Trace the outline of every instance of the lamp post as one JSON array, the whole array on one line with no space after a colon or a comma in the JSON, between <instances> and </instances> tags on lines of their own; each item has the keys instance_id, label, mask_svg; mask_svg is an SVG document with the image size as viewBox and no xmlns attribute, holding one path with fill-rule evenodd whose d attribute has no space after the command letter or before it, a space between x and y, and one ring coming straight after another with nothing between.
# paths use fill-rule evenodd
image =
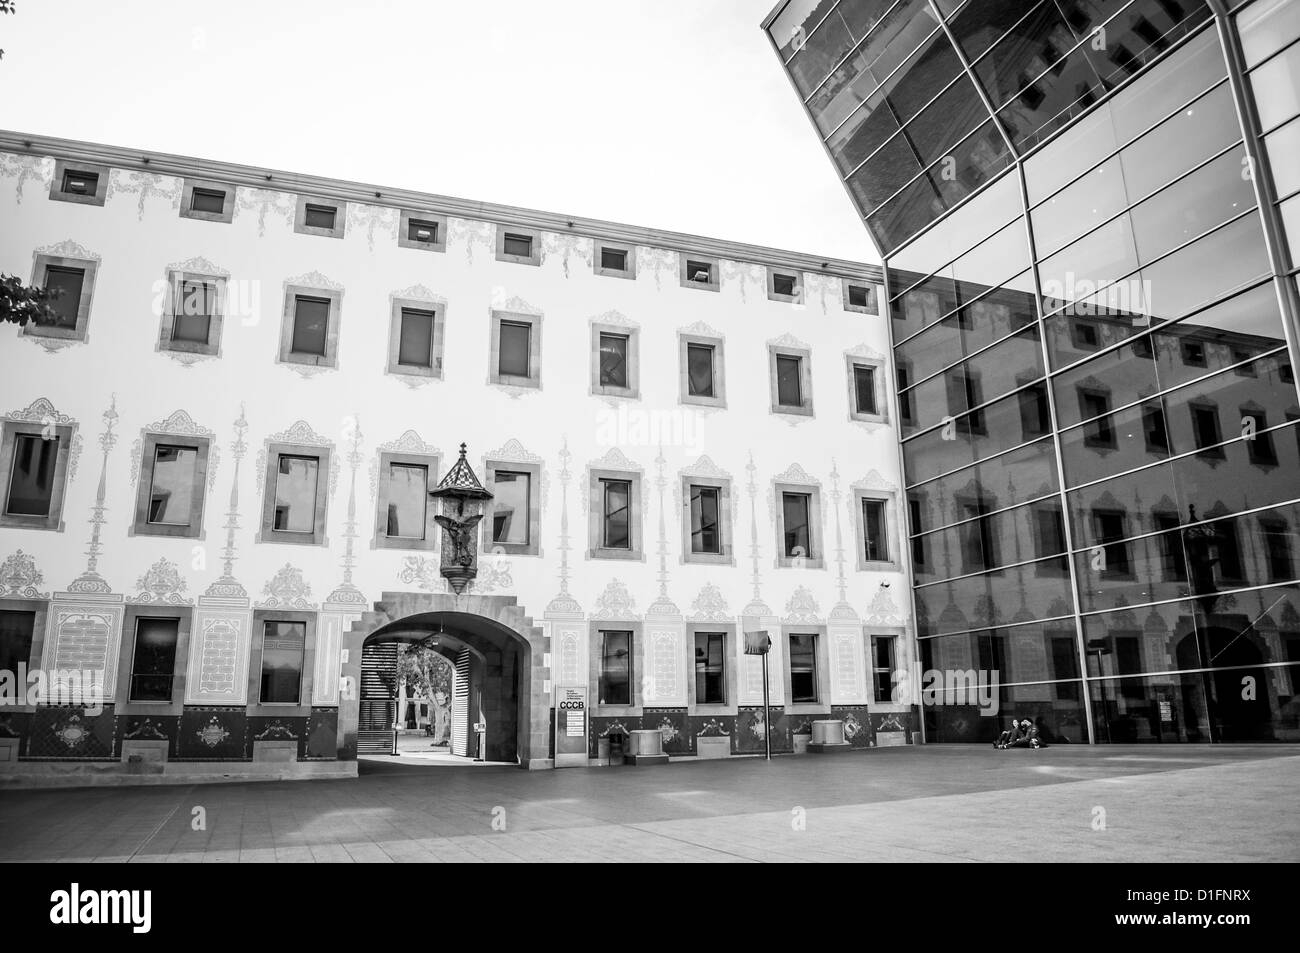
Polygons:
<instances>
[{"instance_id":1,"label":"lamp post","mask_svg":"<svg viewBox=\"0 0 1300 953\"><path fill-rule=\"evenodd\" d=\"M457 595L462 594L466 587L477 575L477 547L476 527L483 517L487 503L494 495L483 487L466 459L466 443L461 443L459 459L429 495L435 506L435 520L444 530L441 549L440 572Z\"/></svg>"}]
</instances>

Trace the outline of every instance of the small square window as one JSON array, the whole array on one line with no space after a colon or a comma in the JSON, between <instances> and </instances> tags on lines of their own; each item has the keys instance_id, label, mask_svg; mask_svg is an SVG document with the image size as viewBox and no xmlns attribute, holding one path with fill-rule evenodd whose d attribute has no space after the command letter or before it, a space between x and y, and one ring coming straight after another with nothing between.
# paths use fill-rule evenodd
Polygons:
<instances>
[{"instance_id":1,"label":"small square window","mask_svg":"<svg viewBox=\"0 0 1300 953\"><path fill-rule=\"evenodd\" d=\"M496 233L496 256L498 261L536 266L541 265L541 232L537 230L506 226L498 226Z\"/></svg>"},{"instance_id":2,"label":"small square window","mask_svg":"<svg viewBox=\"0 0 1300 953\"><path fill-rule=\"evenodd\" d=\"M688 260L687 265L687 270L688 280L700 284L708 284L712 283L712 265L708 263Z\"/></svg>"},{"instance_id":3,"label":"small square window","mask_svg":"<svg viewBox=\"0 0 1300 953\"><path fill-rule=\"evenodd\" d=\"M635 279L635 247L631 246L607 244L597 240L595 244L594 271L598 275L628 279Z\"/></svg>"},{"instance_id":4,"label":"small square window","mask_svg":"<svg viewBox=\"0 0 1300 953\"><path fill-rule=\"evenodd\" d=\"M844 280L842 283L844 296L843 304L846 311L874 314L879 314L875 285L862 283L857 283Z\"/></svg>"},{"instance_id":5,"label":"small square window","mask_svg":"<svg viewBox=\"0 0 1300 953\"><path fill-rule=\"evenodd\" d=\"M440 223L415 219L411 219L408 223L407 234L408 239L412 241L427 244L438 244Z\"/></svg>"},{"instance_id":6,"label":"small square window","mask_svg":"<svg viewBox=\"0 0 1300 953\"><path fill-rule=\"evenodd\" d=\"M1205 345L1202 341L1184 339L1180 345L1182 360L1187 366L1205 367L1207 363Z\"/></svg>"},{"instance_id":7,"label":"small square window","mask_svg":"<svg viewBox=\"0 0 1300 953\"><path fill-rule=\"evenodd\" d=\"M346 223L346 203L299 195L295 219L295 233L342 239L345 235Z\"/></svg>"},{"instance_id":8,"label":"small square window","mask_svg":"<svg viewBox=\"0 0 1300 953\"><path fill-rule=\"evenodd\" d=\"M1154 353L1151 335L1144 335L1131 342L1130 347L1134 355L1139 358L1145 360L1149 360L1154 357Z\"/></svg>"},{"instance_id":9,"label":"small square window","mask_svg":"<svg viewBox=\"0 0 1300 953\"><path fill-rule=\"evenodd\" d=\"M401 210L398 231L398 246L424 251L445 252L448 232L447 221L445 217L422 211Z\"/></svg>"},{"instance_id":10,"label":"small square window","mask_svg":"<svg viewBox=\"0 0 1300 953\"><path fill-rule=\"evenodd\" d=\"M767 291L769 300L791 303L799 303L802 298L802 274L775 270L769 267L767 271Z\"/></svg>"},{"instance_id":11,"label":"small square window","mask_svg":"<svg viewBox=\"0 0 1300 953\"><path fill-rule=\"evenodd\" d=\"M608 270L619 271L625 271L627 268L627 253L625 250L610 248L601 248L601 267Z\"/></svg>"},{"instance_id":12,"label":"small square window","mask_svg":"<svg viewBox=\"0 0 1300 953\"><path fill-rule=\"evenodd\" d=\"M796 279L792 276L778 274L773 276L773 289L775 294L787 296L795 295Z\"/></svg>"},{"instance_id":13,"label":"small square window","mask_svg":"<svg viewBox=\"0 0 1300 953\"><path fill-rule=\"evenodd\" d=\"M1251 361L1254 355L1251 350L1234 346L1231 350L1231 362L1235 365L1234 372L1237 376L1252 377L1257 377L1257 369Z\"/></svg>"},{"instance_id":14,"label":"small square window","mask_svg":"<svg viewBox=\"0 0 1300 953\"><path fill-rule=\"evenodd\" d=\"M334 207L311 204L307 204L305 208L304 223L305 227L332 230L335 226L337 211Z\"/></svg>"},{"instance_id":15,"label":"small square window","mask_svg":"<svg viewBox=\"0 0 1300 953\"><path fill-rule=\"evenodd\" d=\"M508 233L504 236L503 245L505 254L520 257L531 257L532 251L532 237Z\"/></svg>"},{"instance_id":16,"label":"small square window","mask_svg":"<svg viewBox=\"0 0 1300 953\"><path fill-rule=\"evenodd\" d=\"M192 211L214 214L221 214L224 210L226 196L224 192L199 188L195 188L192 194L190 207Z\"/></svg>"},{"instance_id":17,"label":"small square window","mask_svg":"<svg viewBox=\"0 0 1300 953\"><path fill-rule=\"evenodd\" d=\"M682 286L695 289L715 291L719 291L719 277L720 269L718 260L699 256L690 256L683 254L680 258L680 282Z\"/></svg>"},{"instance_id":18,"label":"small square window","mask_svg":"<svg viewBox=\"0 0 1300 953\"><path fill-rule=\"evenodd\" d=\"M49 193L50 200L89 205L104 206L109 178L109 168L101 165L61 160L56 160Z\"/></svg>"},{"instance_id":19,"label":"small square window","mask_svg":"<svg viewBox=\"0 0 1300 953\"><path fill-rule=\"evenodd\" d=\"M1094 349L1099 346L1100 338L1098 327L1093 323L1081 321L1076 321L1073 325L1073 334L1075 346L1080 349Z\"/></svg>"}]
</instances>

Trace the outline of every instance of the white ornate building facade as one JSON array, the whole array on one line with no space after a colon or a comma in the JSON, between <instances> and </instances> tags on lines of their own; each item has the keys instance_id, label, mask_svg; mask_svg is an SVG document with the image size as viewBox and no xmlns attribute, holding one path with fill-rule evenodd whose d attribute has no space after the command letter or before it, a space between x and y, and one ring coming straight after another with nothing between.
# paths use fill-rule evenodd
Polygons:
<instances>
[{"instance_id":1,"label":"white ornate building facade","mask_svg":"<svg viewBox=\"0 0 1300 953\"><path fill-rule=\"evenodd\" d=\"M487 722L487 754L537 768L553 763L555 693L579 685L589 696L588 755L611 733L658 728L668 754L697 755L700 737L727 738L724 754L762 749L762 663L743 653L743 632L768 631L775 750L798 748L813 719L838 718L856 746L909 736L915 710L894 700L889 675L914 659L889 335L879 309L879 271L869 266L691 236L215 162L4 133L0 139L0 271L63 292L56 326L0 326L0 667L99 672L107 696L101 713L18 697L0 711L0 770L294 775L354 772L366 645L440 635L441 651L478 673L466 720ZM480 530L478 576L461 596L439 575L439 532L427 494L456 461L460 444L493 500Z\"/></svg>"}]
</instances>

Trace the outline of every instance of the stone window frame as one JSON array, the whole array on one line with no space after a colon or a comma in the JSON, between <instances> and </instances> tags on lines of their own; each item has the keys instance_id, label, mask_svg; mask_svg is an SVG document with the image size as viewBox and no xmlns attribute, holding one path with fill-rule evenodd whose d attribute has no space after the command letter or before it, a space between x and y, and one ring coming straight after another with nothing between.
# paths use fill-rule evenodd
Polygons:
<instances>
[{"instance_id":1,"label":"stone window frame","mask_svg":"<svg viewBox=\"0 0 1300 953\"><path fill-rule=\"evenodd\" d=\"M38 253L35 257L32 286L42 288L46 286L48 269L52 267L72 269L80 269L84 272L75 328L63 328L29 322L22 327L23 336L54 338L84 342L88 340L88 325L98 270L100 262L94 259L69 257Z\"/></svg>"},{"instance_id":2,"label":"stone window frame","mask_svg":"<svg viewBox=\"0 0 1300 953\"><path fill-rule=\"evenodd\" d=\"M732 495L732 481L728 478L691 475L681 475L680 480L682 507L681 527L682 533L682 554L680 560L681 564L735 565L734 537L731 517ZM692 486L712 487L718 489L720 553L695 553L691 547L691 524L690 491Z\"/></svg>"},{"instance_id":3,"label":"stone window frame","mask_svg":"<svg viewBox=\"0 0 1300 953\"><path fill-rule=\"evenodd\" d=\"M207 180L186 177L183 181L183 186L179 212L180 218L217 223L232 223L237 198L236 186L213 180ZM193 194L196 188L201 191L222 192L224 196L223 207L220 213L197 211L192 208Z\"/></svg>"},{"instance_id":4,"label":"stone window frame","mask_svg":"<svg viewBox=\"0 0 1300 953\"><path fill-rule=\"evenodd\" d=\"M291 284L285 287L280 343L277 362L283 364L297 364L338 369L338 343L340 331L342 290L322 288L303 285ZM299 296L311 298L326 298L329 302L329 313L324 356L291 351L296 317L296 301Z\"/></svg>"},{"instance_id":5,"label":"stone window frame","mask_svg":"<svg viewBox=\"0 0 1300 953\"><path fill-rule=\"evenodd\" d=\"M119 645L119 662L117 668L117 687L115 712L120 715L179 716L183 711L188 669L188 659L195 615L193 607L152 603L128 603L125 608ZM139 701L131 699L131 690L138 621L143 618L178 619L178 629L171 695L169 701Z\"/></svg>"},{"instance_id":6,"label":"stone window frame","mask_svg":"<svg viewBox=\"0 0 1300 953\"><path fill-rule=\"evenodd\" d=\"M398 232L398 247L441 253L446 253L449 226L447 216L402 208L400 212ZM435 241L427 242L409 238L410 227L413 221L426 222L436 226Z\"/></svg>"},{"instance_id":7,"label":"stone window frame","mask_svg":"<svg viewBox=\"0 0 1300 953\"><path fill-rule=\"evenodd\" d=\"M718 622L698 621L686 623L685 642L687 657L686 672L688 709L695 715L737 715L739 694L737 683L741 661L737 653L738 625L732 621ZM699 701L696 692L694 650L696 633L722 633L724 637L724 701L720 703L705 703Z\"/></svg>"},{"instance_id":8,"label":"stone window frame","mask_svg":"<svg viewBox=\"0 0 1300 953\"><path fill-rule=\"evenodd\" d=\"M541 389L541 353L542 315L491 309L490 338L490 356L489 383L497 385ZM527 324L531 325L529 355L529 377L500 374L500 334L502 320L512 323Z\"/></svg>"},{"instance_id":9,"label":"stone window frame","mask_svg":"<svg viewBox=\"0 0 1300 953\"><path fill-rule=\"evenodd\" d=\"M780 627L782 643L786 711L790 714L817 714L830 712L832 692L827 626L822 624L793 624L783 623ZM817 699L812 702L797 702L793 701L790 639L792 635L815 635L814 657L816 669L815 680Z\"/></svg>"},{"instance_id":10,"label":"stone window frame","mask_svg":"<svg viewBox=\"0 0 1300 953\"><path fill-rule=\"evenodd\" d=\"M769 344L770 406L770 413L793 416L814 416L811 363L811 347ZM778 357L791 357L800 359L800 395L801 403L797 406L780 404L778 384Z\"/></svg>"},{"instance_id":11,"label":"stone window frame","mask_svg":"<svg viewBox=\"0 0 1300 953\"><path fill-rule=\"evenodd\" d=\"M714 292L720 292L721 266L721 260L715 257L684 252L679 252L679 282L681 287ZM689 262L693 262L710 265L710 282L700 282L691 280L688 276L688 266Z\"/></svg>"},{"instance_id":12,"label":"stone window frame","mask_svg":"<svg viewBox=\"0 0 1300 953\"><path fill-rule=\"evenodd\" d=\"M726 408L725 369L725 341L722 335L713 336L687 332L679 332L678 337L679 365L679 389L678 400L679 404ZM713 351L713 382L714 396L690 395L689 387L688 354L690 345L699 345L711 347Z\"/></svg>"},{"instance_id":13,"label":"stone window frame","mask_svg":"<svg viewBox=\"0 0 1300 953\"><path fill-rule=\"evenodd\" d=\"M273 442L268 445L261 520L255 542L326 547L328 546L327 527L329 484L332 448L326 446ZM274 523L275 496L279 459L283 455L318 458L316 499L313 532L308 534L273 529Z\"/></svg>"},{"instance_id":14,"label":"stone window frame","mask_svg":"<svg viewBox=\"0 0 1300 953\"><path fill-rule=\"evenodd\" d=\"M593 716L638 716L643 713L644 701L642 678L645 668L645 656L644 623L639 620L593 620L589 622L588 643L593 649L589 652L589 675L593 693L591 705ZM603 632L624 632L632 632L632 661L629 675L631 705L608 705L600 703L600 678L601 672Z\"/></svg>"},{"instance_id":15,"label":"stone window frame","mask_svg":"<svg viewBox=\"0 0 1300 953\"><path fill-rule=\"evenodd\" d=\"M804 303L804 295L805 285L803 272L792 269L783 269L770 266L766 266L766 291L768 300L784 303L799 304ZM788 295L779 293L775 289L775 281L778 276L794 278L794 292Z\"/></svg>"},{"instance_id":16,"label":"stone window frame","mask_svg":"<svg viewBox=\"0 0 1300 953\"><path fill-rule=\"evenodd\" d=\"M820 487L812 484L777 482L774 486L776 545L776 568L824 569L826 562L826 552L822 518ZM786 493L809 496L809 543L814 555L807 557L793 557L785 555L784 536L784 517L783 498ZM801 559L802 563L796 564L796 559Z\"/></svg>"},{"instance_id":17,"label":"stone window frame","mask_svg":"<svg viewBox=\"0 0 1300 953\"><path fill-rule=\"evenodd\" d=\"M110 167L101 164L61 159L56 159L49 195L50 200L102 207L105 203L110 174ZM62 184L66 172L81 172L98 176L95 192L91 195L81 195L62 191Z\"/></svg>"},{"instance_id":18,"label":"stone window frame","mask_svg":"<svg viewBox=\"0 0 1300 953\"><path fill-rule=\"evenodd\" d=\"M906 540L899 531L898 493L888 490L856 488L852 492L854 512L854 528L856 551L856 567L858 571L901 571L900 552ZM886 560L867 560L865 552L865 516L863 509L863 501L876 501L884 504L886 544L890 558Z\"/></svg>"},{"instance_id":19,"label":"stone window frame","mask_svg":"<svg viewBox=\"0 0 1300 953\"><path fill-rule=\"evenodd\" d=\"M879 316L879 298L876 284L872 282L849 279L841 279L842 299L843 311L854 312ZM863 306L852 304L850 300L850 291L852 287L864 288L867 292L867 305Z\"/></svg>"},{"instance_id":20,"label":"stone window frame","mask_svg":"<svg viewBox=\"0 0 1300 953\"><path fill-rule=\"evenodd\" d=\"M296 206L294 220L294 233L337 239L345 238L349 202L300 193L296 197ZM335 208L335 222L333 228L327 228L306 225L307 205Z\"/></svg>"},{"instance_id":21,"label":"stone window frame","mask_svg":"<svg viewBox=\"0 0 1300 953\"><path fill-rule=\"evenodd\" d=\"M7 513L8 498L17 436L21 434L43 436L47 426L38 421L0 419L0 521L0 529L29 529L62 532L64 528L63 512L68 482L68 470L75 428L70 424L57 425L53 428L59 441L49 513L45 516L15 515Z\"/></svg>"},{"instance_id":22,"label":"stone window frame","mask_svg":"<svg viewBox=\"0 0 1300 953\"><path fill-rule=\"evenodd\" d=\"M227 301L227 276L182 270L168 272L168 295L161 317L158 351L163 351L220 356L224 317ZM217 303L216 313L210 318L208 340L203 344L186 341L177 341L173 339L177 305L181 299L180 288L187 281L200 281L214 285L216 289Z\"/></svg>"},{"instance_id":23,"label":"stone window frame","mask_svg":"<svg viewBox=\"0 0 1300 953\"><path fill-rule=\"evenodd\" d=\"M412 551L440 551L441 536L431 528L438 525L432 521L433 507L426 501L424 539L387 536L388 467L392 464L406 464L426 467L426 493L435 489L440 478L441 455L436 453L416 453L393 451L381 451L379 455L376 488L376 510L375 525L371 548Z\"/></svg>"},{"instance_id":24,"label":"stone window frame","mask_svg":"<svg viewBox=\"0 0 1300 953\"><path fill-rule=\"evenodd\" d=\"M594 242L593 269L596 275L632 280L636 280L636 245L605 241L599 239ZM602 252L606 249L623 252L626 256L625 262L627 267L622 270L605 268L602 264Z\"/></svg>"},{"instance_id":25,"label":"stone window frame","mask_svg":"<svg viewBox=\"0 0 1300 953\"><path fill-rule=\"evenodd\" d=\"M445 328L446 302L420 299L395 297L391 299L390 320L390 332L387 361L385 372L392 375L424 377L443 380L443 362L445 350ZM433 312L433 323L430 366L410 365L399 364L401 337L402 310Z\"/></svg>"},{"instance_id":26,"label":"stone window frame","mask_svg":"<svg viewBox=\"0 0 1300 953\"><path fill-rule=\"evenodd\" d=\"M155 432L148 432L143 435L134 516L128 535L139 536L204 539L205 535L203 526L211 442L207 437ZM148 518L157 447L161 445L176 446L197 450L197 459L193 478L189 526L150 523Z\"/></svg>"},{"instance_id":27,"label":"stone window frame","mask_svg":"<svg viewBox=\"0 0 1300 953\"><path fill-rule=\"evenodd\" d=\"M542 262L542 231L538 229L497 224L494 244L496 261L532 266L540 266ZM507 234L531 239L530 252L528 256L515 255L506 253L505 248L505 242Z\"/></svg>"},{"instance_id":28,"label":"stone window frame","mask_svg":"<svg viewBox=\"0 0 1300 953\"><path fill-rule=\"evenodd\" d=\"M22 599L0 598L0 610L33 613L33 628L26 661L29 670L42 667L46 629L51 603L48 599ZM26 704L27 696L25 692L19 692L14 704L5 706L5 713L31 713L37 711L37 706Z\"/></svg>"},{"instance_id":29,"label":"stone window frame","mask_svg":"<svg viewBox=\"0 0 1300 953\"><path fill-rule=\"evenodd\" d=\"M639 471L592 468L588 471L589 517L588 548L585 555L589 559L606 559L645 562L643 474ZM607 480L629 482L629 547L627 550L602 546L602 538L604 514L604 500L601 483Z\"/></svg>"},{"instance_id":30,"label":"stone window frame","mask_svg":"<svg viewBox=\"0 0 1300 953\"><path fill-rule=\"evenodd\" d=\"M594 396L604 396L640 399L640 379L639 375L640 353L640 337L639 328L629 325L593 321L591 323L590 393ZM627 338L626 359L627 387L600 384L600 339L603 334Z\"/></svg>"},{"instance_id":31,"label":"stone window frame","mask_svg":"<svg viewBox=\"0 0 1300 953\"><path fill-rule=\"evenodd\" d=\"M847 354L845 359L849 400L849 419L853 421L884 424L889 423L888 406L888 392L885 385L886 377L886 365L883 359L851 354ZM877 412L873 414L860 411L857 404L857 390L855 369L858 367L870 368L874 375L874 386Z\"/></svg>"},{"instance_id":32,"label":"stone window frame","mask_svg":"<svg viewBox=\"0 0 1300 953\"><path fill-rule=\"evenodd\" d=\"M499 470L529 474L528 514L529 540L526 544L495 542L493 538L492 517L494 510L494 499L486 502L484 513L481 548L483 553L502 553L513 556L541 556L540 540L542 463L538 462L525 462L488 456L484 462L484 474L489 490L495 485L494 472Z\"/></svg>"},{"instance_id":33,"label":"stone window frame","mask_svg":"<svg viewBox=\"0 0 1300 953\"><path fill-rule=\"evenodd\" d=\"M247 706L248 715L255 717L303 717L311 715L318 617L316 610L289 610L253 609L249 656ZM260 686L266 622L305 622L305 630L303 666L300 682L298 703L265 703L261 701Z\"/></svg>"},{"instance_id":34,"label":"stone window frame","mask_svg":"<svg viewBox=\"0 0 1300 953\"><path fill-rule=\"evenodd\" d=\"M905 664L906 648L906 628L901 626L864 626L864 634L865 646L868 654L866 667L870 705L897 706L897 710L906 710L910 705L910 698L897 703L893 699L893 672L899 670ZM894 640L894 669L890 671L891 690L889 698L883 701L876 700L876 688L875 677L877 672L875 647L876 639L887 638Z\"/></svg>"}]
</instances>

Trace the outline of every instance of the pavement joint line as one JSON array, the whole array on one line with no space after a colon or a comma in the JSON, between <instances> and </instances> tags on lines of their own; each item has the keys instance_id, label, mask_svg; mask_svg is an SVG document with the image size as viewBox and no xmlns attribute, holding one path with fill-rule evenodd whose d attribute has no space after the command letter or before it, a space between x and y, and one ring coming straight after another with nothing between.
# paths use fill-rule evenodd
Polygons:
<instances>
[{"instance_id":1,"label":"pavement joint line","mask_svg":"<svg viewBox=\"0 0 1300 953\"><path fill-rule=\"evenodd\" d=\"M127 862L133 861L140 852L165 826L179 810L187 797L194 789L194 785L190 785L183 790L172 808L144 839L127 857Z\"/></svg>"}]
</instances>

